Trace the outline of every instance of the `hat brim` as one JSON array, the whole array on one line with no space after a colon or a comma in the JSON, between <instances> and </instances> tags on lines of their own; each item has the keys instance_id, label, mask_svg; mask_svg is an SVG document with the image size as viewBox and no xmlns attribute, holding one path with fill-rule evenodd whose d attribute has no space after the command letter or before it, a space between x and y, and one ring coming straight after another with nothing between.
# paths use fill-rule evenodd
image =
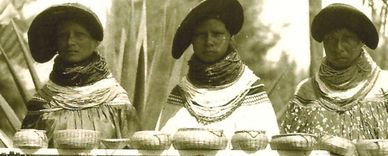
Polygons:
<instances>
[{"instance_id":1,"label":"hat brim","mask_svg":"<svg viewBox=\"0 0 388 156\"><path fill-rule=\"evenodd\" d=\"M233 35L239 32L242 26L244 18L243 9L240 3L236 0L205 0L192 9L179 26L176 32L173 40L172 51L172 55L175 59L179 59L187 48L191 43L193 32L194 27L202 20L207 17L216 17L221 20L225 25L229 32Z\"/></svg>"},{"instance_id":2,"label":"hat brim","mask_svg":"<svg viewBox=\"0 0 388 156\"><path fill-rule=\"evenodd\" d=\"M101 24L98 18L91 10L84 6L77 3L67 3L65 4L59 5L51 7L45 10L38 15L36 17L32 22L30 27L28 31L28 42L33 59L37 62L42 63L49 61L56 54L57 50L55 40L53 37L55 37L55 30L58 24L66 20L71 20L81 24L91 35L95 39L98 41L103 41L103 29Z\"/></svg>"},{"instance_id":3,"label":"hat brim","mask_svg":"<svg viewBox=\"0 0 388 156\"><path fill-rule=\"evenodd\" d=\"M349 5L339 3L335 3L330 5L323 9L317 14L313 20L311 28L311 32L312 36L316 41L321 42L326 34L338 29L345 28L355 33L364 44L370 48L374 50L377 46L379 41L378 33L374 25L370 19L364 14L360 11L353 7Z\"/></svg>"}]
</instances>

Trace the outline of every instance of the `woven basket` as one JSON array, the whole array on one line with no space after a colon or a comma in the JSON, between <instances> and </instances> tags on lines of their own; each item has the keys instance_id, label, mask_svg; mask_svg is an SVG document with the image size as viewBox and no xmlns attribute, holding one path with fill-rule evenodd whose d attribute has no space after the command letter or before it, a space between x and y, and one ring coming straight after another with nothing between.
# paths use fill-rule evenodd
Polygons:
<instances>
[{"instance_id":1,"label":"woven basket","mask_svg":"<svg viewBox=\"0 0 388 156\"><path fill-rule=\"evenodd\" d=\"M225 149L228 141L222 130L215 129L201 128L180 128L182 129L178 129L178 130L174 136L173 145L175 149L184 150L195 149L214 150L218 150Z\"/></svg>"},{"instance_id":2,"label":"woven basket","mask_svg":"<svg viewBox=\"0 0 388 156\"><path fill-rule=\"evenodd\" d=\"M130 139L128 138L121 138L119 139L101 139L101 141L105 146L106 148L111 149L122 149L126 147L127 145L128 147L130 143Z\"/></svg>"},{"instance_id":3,"label":"woven basket","mask_svg":"<svg viewBox=\"0 0 388 156\"><path fill-rule=\"evenodd\" d=\"M388 140L380 139L373 139L369 140L359 140L356 145L359 156L387 156L388 154Z\"/></svg>"},{"instance_id":4,"label":"woven basket","mask_svg":"<svg viewBox=\"0 0 388 156\"><path fill-rule=\"evenodd\" d=\"M94 149L98 147L100 139L99 141L100 132L92 130L80 129L67 129L65 130L60 130L54 131L54 145L56 148L65 149Z\"/></svg>"},{"instance_id":5,"label":"woven basket","mask_svg":"<svg viewBox=\"0 0 388 156\"><path fill-rule=\"evenodd\" d=\"M288 134L276 135L272 136L272 141L271 139L270 145L272 150L292 150L307 151L314 150L315 147L317 143L316 138L315 136L310 134L304 133L292 133Z\"/></svg>"},{"instance_id":6,"label":"woven basket","mask_svg":"<svg viewBox=\"0 0 388 156\"><path fill-rule=\"evenodd\" d=\"M242 130L240 131L236 131L232 138L231 142L232 142L233 149L238 150L259 150L264 149L267 147L268 143L268 138L265 134L265 131L251 130Z\"/></svg>"},{"instance_id":7,"label":"woven basket","mask_svg":"<svg viewBox=\"0 0 388 156\"><path fill-rule=\"evenodd\" d=\"M158 131L139 131L134 133L131 139L131 145L132 147L137 149L152 150L163 150L168 149L171 145L171 139L169 134Z\"/></svg>"},{"instance_id":8,"label":"woven basket","mask_svg":"<svg viewBox=\"0 0 388 156\"><path fill-rule=\"evenodd\" d=\"M14 134L13 143L15 147L24 148L47 148L48 146L48 141L45 130L29 129L20 129L19 131Z\"/></svg>"},{"instance_id":9,"label":"woven basket","mask_svg":"<svg viewBox=\"0 0 388 156\"><path fill-rule=\"evenodd\" d=\"M351 141L347 139L335 136L331 136L325 135L327 136L323 136L320 141L320 146L322 150L326 150L332 153L344 156L353 156L357 153L355 144Z\"/></svg>"}]
</instances>

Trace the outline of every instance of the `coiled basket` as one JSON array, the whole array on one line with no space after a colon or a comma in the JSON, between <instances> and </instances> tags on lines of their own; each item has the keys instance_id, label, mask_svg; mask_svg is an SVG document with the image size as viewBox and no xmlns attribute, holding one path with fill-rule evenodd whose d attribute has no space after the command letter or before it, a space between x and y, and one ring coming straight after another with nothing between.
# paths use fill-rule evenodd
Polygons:
<instances>
[{"instance_id":1,"label":"coiled basket","mask_svg":"<svg viewBox=\"0 0 388 156\"><path fill-rule=\"evenodd\" d=\"M218 150L225 149L227 145L228 140L227 139L223 132L223 130L206 128L181 128L174 134L173 141L173 145L175 149L182 150L191 150L195 149L212 150Z\"/></svg>"},{"instance_id":2,"label":"coiled basket","mask_svg":"<svg viewBox=\"0 0 388 156\"><path fill-rule=\"evenodd\" d=\"M239 130L241 131L236 131L232 138L231 142L232 142L233 149L240 150L261 150L266 148L268 144L268 138L265 133L265 131L253 130Z\"/></svg>"},{"instance_id":3,"label":"coiled basket","mask_svg":"<svg viewBox=\"0 0 388 156\"><path fill-rule=\"evenodd\" d=\"M54 141L54 145L56 148L65 149L93 149L98 148L100 141L100 132L98 131L82 129L67 129L65 130L60 130L54 131L54 137L53 135Z\"/></svg>"}]
</instances>

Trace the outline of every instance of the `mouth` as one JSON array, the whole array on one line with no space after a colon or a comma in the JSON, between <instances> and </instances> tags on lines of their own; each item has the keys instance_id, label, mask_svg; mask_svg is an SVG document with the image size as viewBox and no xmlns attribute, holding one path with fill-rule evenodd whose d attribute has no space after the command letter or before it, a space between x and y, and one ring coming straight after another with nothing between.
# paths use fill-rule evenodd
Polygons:
<instances>
[{"instance_id":1,"label":"mouth","mask_svg":"<svg viewBox=\"0 0 388 156\"><path fill-rule=\"evenodd\" d=\"M70 54L75 54L80 52L76 50L75 50L67 50L67 53Z\"/></svg>"},{"instance_id":2,"label":"mouth","mask_svg":"<svg viewBox=\"0 0 388 156\"><path fill-rule=\"evenodd\" d=\"M209 53L215 53L216 51L216 50L212 48L210 48L206 49L206 52Z\"/></svg>"},{"instance_id":3,"label":"mouth","mask_svg":"<svg viewBox=\"0 0 388 156\"><path fill-rule=\"evenodd\" d=\"M336 60L341 61L346 61L347 59L348 58L341 57L340 58L336 58Z\"/></svg>"}]
</instances>

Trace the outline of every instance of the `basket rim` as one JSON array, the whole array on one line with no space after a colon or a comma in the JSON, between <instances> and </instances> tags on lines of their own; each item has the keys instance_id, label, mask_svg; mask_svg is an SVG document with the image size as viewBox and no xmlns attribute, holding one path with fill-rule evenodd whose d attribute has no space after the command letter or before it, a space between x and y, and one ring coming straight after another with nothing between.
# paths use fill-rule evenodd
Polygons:
<instances>
[{"instance_id":1,"label":"basket rim","mask_svg":"<svg viewBox=\"0 0 388 156\"><path fill-rule=\"evenodd\" d=\"M351 140L344 138L335 136L333 137L321 138L320 142L323 144L331 144L335 143L348 144L354 144ZM342 142L337 142L340 141Z\"/></svg>"},{"instance_id":2,"label":"basket rim","mask_svg":"<svg viewBox=\"0 0 388 156\"><path fill-rule=\"evenodd\" d=\"M137 131L133 133L132 137L138 135L150 134L151 133L153 135L165 135L170 136L171 134L166 132L160 131L146 130L142 130L144 131Z\"/></svg>"},{"instance_id":3,"label":"basket rim","mask_svg":"<svg viewBox=\"0 0 388 156\"><path fill-rule=\"evenodd\" d=\"M181 131L216 131L223 132L224 130L223 129L209 128L204 128L198 127L196 128L180 128L177 130L178 132Z\"/></svg>"},{"instance_id":4,"label":"basket rim","mask_svg":"<svg viewBox=\"0 0 388 156\"><path fill-rule=\"evenodd\" d=\"M367 143L378 142L388 142L388 139L361 139L356 142L358 143L363 142Z\"/></svg>"},{"instance_id":5,"label":"basket rim","mask_svg":"<svg viewBox=\"0 0 388 156\"><path fill-rule=\"evenodd\" d=\"M19 130L18 128L16 132L24 131L25 129L25 131L30 130L40 131L43 132L48 132L45 130L38 129L30 128L20 128Z\"/></svg>"},{"instance_id":6,"label":"basket rim","mask_svg":"<svg viewBox=\"0 0 388 156\"><path fill-rule=\"evenodd\" d=\"M259 132L261 134L266 134L266 131L262 130L238 130L234 132L235 134L247 132Z\"/></svg>"},{"instance_id":7,"label":"basket rim","mask_svg":"<svg viewBox=\"0 0 388 156\"><path fill-rule=\"evenodd\" d=\"M291 136L309 136L315 138L317 138L317 136L312 134L306 133L286 133L288 134L284 134L274 135L273 134L272 139L284 137Z\"/></svg>"},{"instance_id":8,"label":"basket rim","mask_svg":"<svg viewBox=\"0 0 388 156\"><path fill-rule=\"evenodd\" d=\"M43 145L13 145L20 148L46 148L49 146Z\"/></svg>"},{"instance_id":9,"label":"basket rim","mask_svg":"<svg viewBox=\"0 0 388 156\"><path fill-rule=\"evenodd\" d=\"M129 141L132 139L128 138L107 138L105 139L100 139L101 141L106 142L118 142L125 141Z\"/></svg>"},{"instance_id":10,"label":"basket rim","mask_svg":"<svg viewBox=\"0 0 388 156\"><path fill-rule=\"evenodd\" d=\"M75 132L73 131L80 132L93 132L100 133L100 131L87 129L63 129L61 130L55 130L54 133L57 132L57 133L60 132Z\"/></svg>"}]
</instances>

